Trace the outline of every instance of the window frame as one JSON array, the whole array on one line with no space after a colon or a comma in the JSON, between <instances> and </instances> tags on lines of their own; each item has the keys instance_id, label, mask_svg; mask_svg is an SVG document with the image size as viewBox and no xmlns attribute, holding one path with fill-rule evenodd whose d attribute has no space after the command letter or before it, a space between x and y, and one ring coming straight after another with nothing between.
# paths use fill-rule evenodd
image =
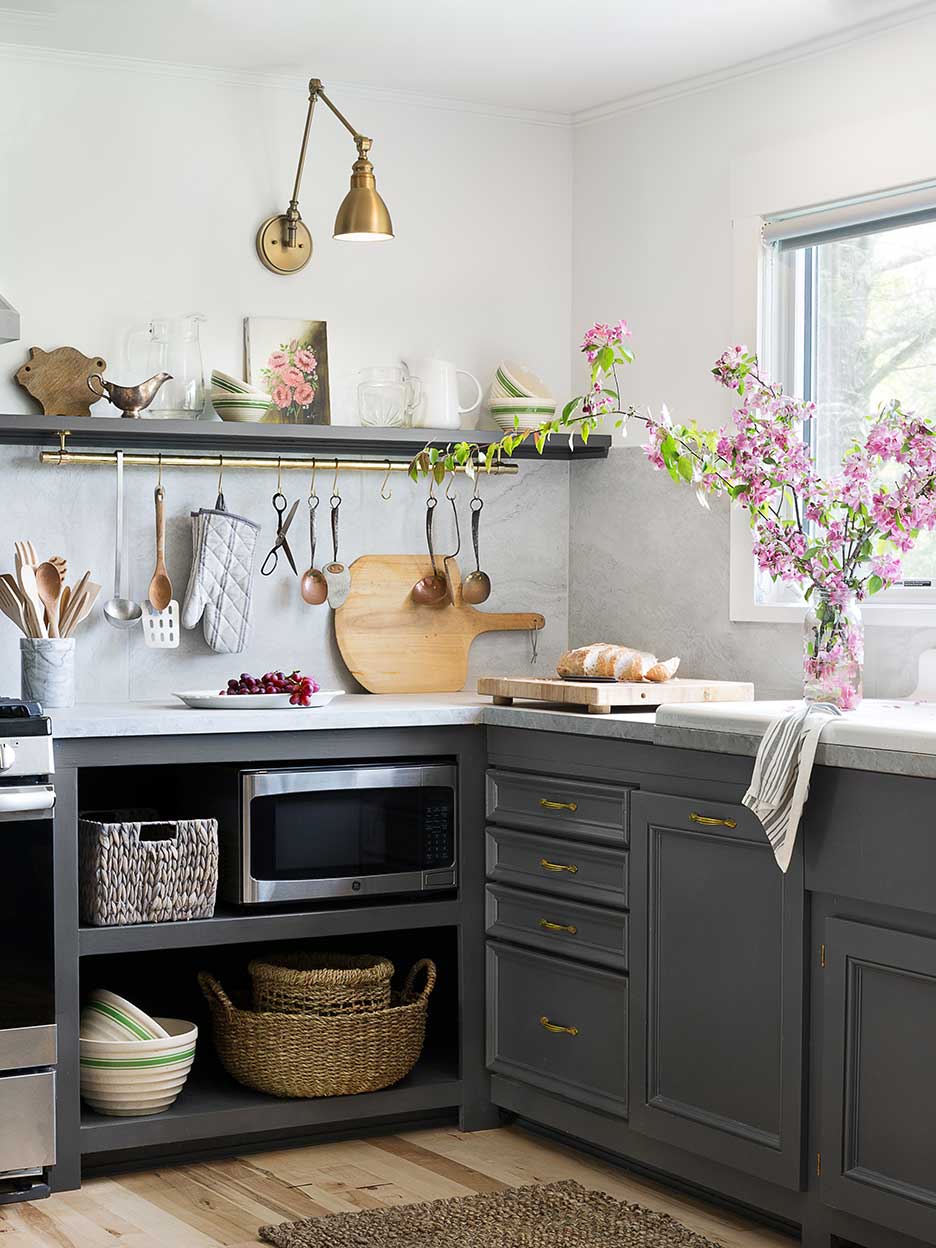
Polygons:
<instances>
[{"instance_id":1,"label":"window frame","mask_svg":"<svg viewBox=\"0 0 936 1248\"><path fill-rule=\"evenodd\" d=\"M735 295L738 324L755 328L739 334L737 341L753 341L766 376L780 382L791 394L800 390L798 378L804 376L809 344L801 345L808 275L798 278L796 264L781 258L795 256L795 249L779 247L781 241L810 237L815 245L832 235L863 232L862 227L885 221L905 226L936 217L936 181L798 211L765 214L733 221L736 284ZM730 519L729 612L731 621L746 622L800 623L806 604L793 600L793 590L778 586L777 601L758 601L756 564L753 556L747 512L733 506ZM932 586L924 588L892 587L862 604L865 623L923 627L936 625L936 574Z\"/></svg>"}]
</instances>

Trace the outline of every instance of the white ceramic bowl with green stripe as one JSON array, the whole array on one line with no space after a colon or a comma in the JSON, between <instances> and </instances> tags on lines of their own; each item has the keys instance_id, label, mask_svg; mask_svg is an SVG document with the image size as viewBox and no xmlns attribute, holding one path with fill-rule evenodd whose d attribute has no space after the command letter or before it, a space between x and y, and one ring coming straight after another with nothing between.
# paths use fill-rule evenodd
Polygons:
<instances>
[{"instance_id":1,"label":"white ceramic bowl with green stripe","mask_svg":"<svg viewBox=\"0 0 936 1248\"><path fill-rule=\"evenodd\" d=\"M506 360L501 362L497 367L491 389L492 397L499 399L531 398L555 402L555 397L542 379L523 364Z\"/></svg>"},{"instance_id":2,"label":"white ceramic bowl with green stripe","mask_svg":"<svg viewBox=\"0 0 936 1248\"><path fill-rule=\"evenodd\" d=\"M90 994L81 1013L80 1024L80 1035L82 1039L105 1040L141 1041L166 1038L168 1033L151 1017L128 1000L107 990L99 989Z\"/></svg>"},{"instance_id":3,"label":"white ceramic bowl with green stripe","mask_svg":"<svg viewBox=\"0 0 936 1248\"><path fill-rule=\"evenodd\" d=\"M263 393L257 388L220 370L213 370L211 376L211 383L213 388L219 391L234 395L253 395Z\"/></svg>"},{"instance_id":4,"label":"white ceramic bowl with green stripe","mask_svg":"<svg viewBox=\"0 0 936 1248\"><path fill-rule=\"evenodd\" d=\"M84 1038L80 1039L80 1088L83 1099L99 1113L116 1116L131 1116L161 1112L172 1104L184 1086L195 1057L198 1028L187 1020L161 1018L156 1021L166 1035L162 1038L143 1040L95 1040Z\"/></svg>"},{"instance_id":5,"label":"white ceramic bowl with green stripe","mask_svg":"<svg viewBox=\"0 0 936 1248\"><path fill-rule=\"evenodd\" d=\"M222 396L216 391L211 392L211 403L222 420L244 423L262 421L272 407L270 396L260 394L254 395L238 395Z\"/></svg>"},{"instance_id":6,"label":"white ceramic bowl with green stripe","mask_svg":"<svg viewBox=\"0 0 936 1248\"><path fill-rule=\"evenodd\" d=\"M556 410L555 402L529 399L499 400L492 397L489 401L490 412L496 423L507 433L515 429L523 431L535 428L554 417Z\"/></svg>"}]
</instances>

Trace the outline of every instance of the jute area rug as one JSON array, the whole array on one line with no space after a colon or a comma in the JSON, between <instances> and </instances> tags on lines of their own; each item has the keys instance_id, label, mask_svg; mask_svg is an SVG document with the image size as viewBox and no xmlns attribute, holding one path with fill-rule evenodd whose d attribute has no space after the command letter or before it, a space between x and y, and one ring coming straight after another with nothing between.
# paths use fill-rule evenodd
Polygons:
<instances>
[{"instance_id":1,"label":"jute area rug","mask_svg":"<svg viewBox=\"0 0 936 1248\"><path fill-rule=\"evenodd\" d=\"M588 1191L573 1180L538 1186L525 1186L498 1193L483 1194L369 1211L333 1215L260 1228L261 1239L280 1248L720 1248L714 1242L691 1231L667 1215L622 1202L600 1192Z\"/></svg>"}]
</instances>

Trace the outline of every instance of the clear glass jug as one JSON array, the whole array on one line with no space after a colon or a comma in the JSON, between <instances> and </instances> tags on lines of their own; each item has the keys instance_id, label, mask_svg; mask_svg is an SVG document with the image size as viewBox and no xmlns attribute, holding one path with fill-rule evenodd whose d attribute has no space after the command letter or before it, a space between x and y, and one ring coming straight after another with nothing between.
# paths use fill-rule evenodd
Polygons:
<instances>
[{"instance_id":1,"label":"clear glass jug","mask_svg":"<svg viewBox=\"0 0 936 1248\"><path fill-rule=\"evenodd\" d=\"M359 419L363 426L409 426L412 421L412 412L420 400L420 378L411 376L405 365L367 367L359 371L357 392Z\"/></svg>"},{"instance_id":2,"label":"clear glass jug","mask_svg":"<svg viewBox=\"0 0 936 1248\"><path fill-rule=\"evenodd\" d=\"M200 339L200 324L206 319L202 314L193 313L177 316L154 317L145 329L132 332L128 340L128 367L134 375L132 383L136 384L161 371L168 372L172 377L159 390L150 406L143 411L142 417L161 419L200 419L206 402L204 367Z\"/></svg>"}]
</instances>

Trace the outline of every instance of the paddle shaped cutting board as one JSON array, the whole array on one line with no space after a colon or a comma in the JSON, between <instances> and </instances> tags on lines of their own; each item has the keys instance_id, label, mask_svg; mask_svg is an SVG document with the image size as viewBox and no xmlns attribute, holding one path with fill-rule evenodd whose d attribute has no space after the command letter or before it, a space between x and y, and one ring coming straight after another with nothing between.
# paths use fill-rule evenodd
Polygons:
<instances>
[{"instance_id":1,"label":"paddle shaped cutting board","mask_svg":"<svg viewBox=\"0 0 936 1248\"><path fill-rule=\"evenodd\" d=\"M534 613L496 613L482 611L462 601L460 572L454 559L446 564L453 597L440 606L414 603L411 591L416 582L432 572L428 555L362 556L351 565L351 591L345 603L335 612L336 639L343 659L353 676L369 691L377 693L459 692L466 686L469 649L475 637L484 632L540 629L546 624L543 615Z\"/></svg>"}]
</instances>

